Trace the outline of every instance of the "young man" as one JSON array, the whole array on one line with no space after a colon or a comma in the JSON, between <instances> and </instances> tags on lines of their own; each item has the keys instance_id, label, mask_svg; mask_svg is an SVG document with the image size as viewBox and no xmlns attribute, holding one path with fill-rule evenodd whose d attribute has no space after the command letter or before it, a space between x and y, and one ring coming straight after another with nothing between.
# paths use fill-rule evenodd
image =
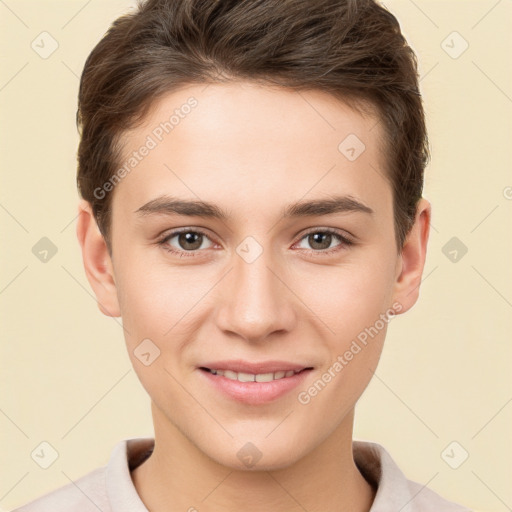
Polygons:
<instances>
[{"instance_id":1,"label":"young man","mask_svg":"<svg viewBox=\"0 0 512 512\"><path fill-rule=\"evenodd\" d=\"M103 314L122 317L128 351L137 375L151 398L155 438L123 441L115 448L108 465L23 507L19 511L144 512L267 510L293 512L468 511L405 477L381 445L352 440L354 408L377 366L389 321L416 303L427 249L431 209L422 192L428 146L414 55L402 36L395 17L371 0L150 0L116 22L87 59L80 86L78 119L81 129L78 180L81 197L77 230L86 273Z\"/></svg>"}]
</instances>

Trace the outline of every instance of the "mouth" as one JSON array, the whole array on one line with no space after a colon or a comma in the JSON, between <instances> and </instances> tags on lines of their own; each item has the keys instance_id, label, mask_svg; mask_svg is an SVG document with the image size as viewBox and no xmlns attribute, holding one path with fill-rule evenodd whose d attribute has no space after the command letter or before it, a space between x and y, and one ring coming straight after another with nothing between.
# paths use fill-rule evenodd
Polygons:
<instances>
[{"instance_id":1,"label":"mouth","mask_svg":"<svg viewBox=\"0 0 512 512\"><path fill-rule=\"evenodd\" d=\"M281 370L274 372L259 373L237 372L233 370L226 370L203 367L199 368L214 375L241 382L271 382L273 381L291 377L302 372L313 369L312 367L308 367L298 370Z\"/></svg>"},{"instance_id":2,"label":"mouth","mask_svg":"<svg viewBox=\"0 0 512 512\"><path fill-rule=\"evenodd\" d=\"M281 362L252 363L238 360L240 361L211 362L196 368L204 378L203 382L208 388L212 389L231 400L248 405L261 405L273 402L286 395L304 382L308 374L313 371L314 367Z\"/></svg>"}]
</instances>

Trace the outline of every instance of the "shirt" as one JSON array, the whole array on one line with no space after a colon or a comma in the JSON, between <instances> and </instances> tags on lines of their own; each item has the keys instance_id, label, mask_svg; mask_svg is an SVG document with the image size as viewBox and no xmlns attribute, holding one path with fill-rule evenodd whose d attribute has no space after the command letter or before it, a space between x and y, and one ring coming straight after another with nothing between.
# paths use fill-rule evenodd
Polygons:
<instances>
[{"instance_id":1,"label":"shirt","mask_svg":"<svg viewBox=\"0 0 512 512\"><path fill-rule=\"evenodd\" d=\"M120 441L115 447L107 465L96 469L75 481L32 501L12 512L99 512L149 512L140 498L132 481L130 472L150 456L154 445L153 438L138 438ZM365 479L377 489L374 501L369 512L471 512L469 509L446 500L425 486L407 479L386 450L380 444L364 441L353 441L354 461Z\"/></svg>"}]
</instances>

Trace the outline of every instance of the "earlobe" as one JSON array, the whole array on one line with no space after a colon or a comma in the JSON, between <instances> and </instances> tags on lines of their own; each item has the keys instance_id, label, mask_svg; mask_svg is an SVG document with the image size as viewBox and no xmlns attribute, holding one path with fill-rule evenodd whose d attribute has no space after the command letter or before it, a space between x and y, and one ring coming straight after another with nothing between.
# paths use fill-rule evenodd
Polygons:
<instances>
[{"instance_id":1,"label":"earlobe","mask_svg":"<svg viewBox=\"0 0 512 512\"><path fill-rule=\"evenodd\" d=\"M104 238L99 229L95 220L90 203L84 200L80 200L78 207L78 217L76 233L81 248L84 267L87 278L95 294L100 311L107 316L117 317L121 316L114 277L112 261Z\"/></svg>"},{"instance_id":2,"label":"earlobe","mask_svg":"<svg viewBox=\"0 0 512 512\"><path fill-rule=\"evenodd\" d=\"M397 263L397 269L402 269L397 272L395 284L394 296L394 301L399 302L402 307L399 313L403 313L410 309L416 302L419 296L419 290L425 263L427 247L430 229L431 213L431 205L425 198L421 198L418 203L415 222L406 240L401 254Z\"/></svg>"}]
</instances>

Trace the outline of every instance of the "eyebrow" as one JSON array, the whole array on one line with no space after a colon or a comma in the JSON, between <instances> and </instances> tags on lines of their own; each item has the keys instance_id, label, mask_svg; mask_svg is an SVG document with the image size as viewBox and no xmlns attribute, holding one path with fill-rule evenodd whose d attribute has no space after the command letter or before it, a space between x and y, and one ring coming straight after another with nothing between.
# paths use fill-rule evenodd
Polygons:
<instances>
[{"instance_id":1,"label":"eyebrow","mask_svg":"<svg viewBox=\"0 0 512 512\"><path fill-rule=\"evenodd\" d=\"M230 217L229 213L212 203L206 202L199 200L187 200L174 198L170 196L161 196L150 201L133 212L141 216L152 215L157 214L162 215L171 215L175 214L187 216L194 216L217 219L226 221ZM286 206L283 213L283 217L287 218L294 217L305 217L327 215L336 213L359 212L372 215L375 212L369 207L351 196L334 196L326 199L318 199L307 201L293 203Z\"/></svg>"}]
</instances>

